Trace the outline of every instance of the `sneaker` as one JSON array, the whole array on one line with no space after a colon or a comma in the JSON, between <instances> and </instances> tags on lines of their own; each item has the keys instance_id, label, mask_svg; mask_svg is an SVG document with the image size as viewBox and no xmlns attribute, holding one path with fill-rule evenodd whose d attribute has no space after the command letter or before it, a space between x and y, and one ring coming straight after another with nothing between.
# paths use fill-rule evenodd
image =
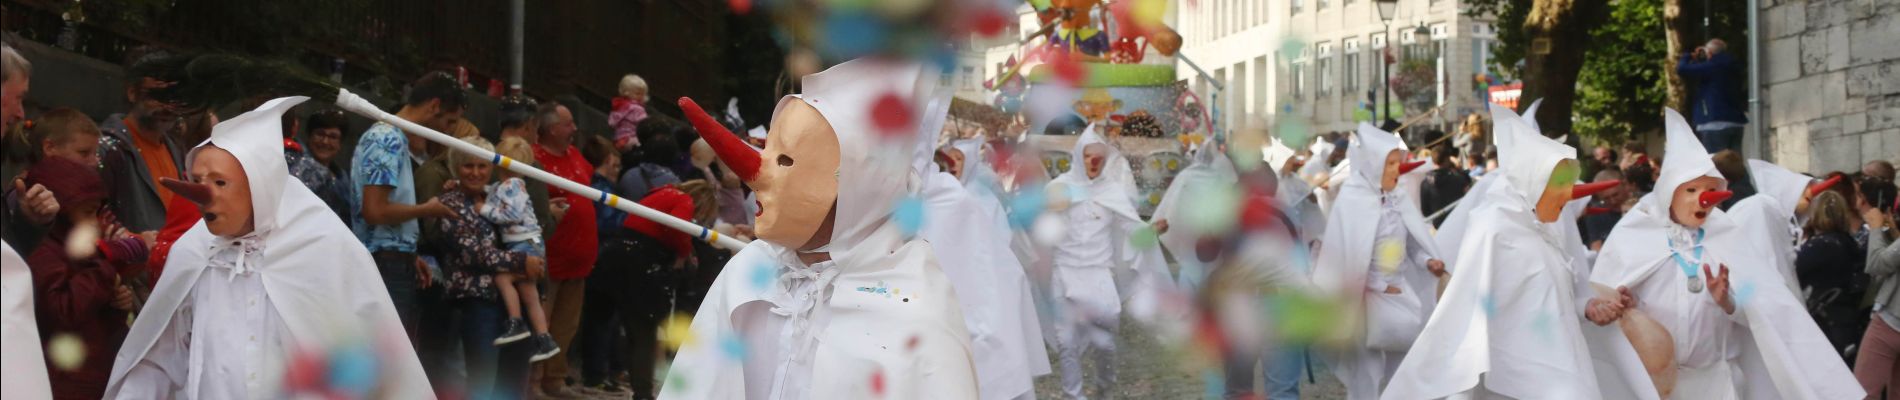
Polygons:
<instances>
[{"instance_id":1,"label":"sneaker","mask_svg":"<svg viewBox=\"0 0 1900 400\"><path fill-rule=\"evenodd\" d=\"M535 338L537 349L530 359L530 363L543 361L556 355L561 351L549 334L538 334Z\"/></svg>"},{"instance_id":2,"label":"sneaker","mask_svg":"<svg viewBox=\"0 0 1900 400\"><path fill-rule=\"evenodd\" d=\"M515 342L529 337L530 333L524 321L519 318L511 318L505 324L504 331L501 336L495 339L493 344L497 346Z\"/></svg>"}]
</instances>

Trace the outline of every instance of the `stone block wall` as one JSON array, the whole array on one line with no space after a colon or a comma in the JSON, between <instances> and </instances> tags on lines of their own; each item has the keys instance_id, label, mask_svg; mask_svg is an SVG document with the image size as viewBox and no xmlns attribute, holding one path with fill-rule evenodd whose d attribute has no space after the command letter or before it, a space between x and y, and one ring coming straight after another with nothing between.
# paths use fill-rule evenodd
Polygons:
<instances>
[{"instance_id":1,"label":"stone block wall","mask_svg":"<svg viewBox=\"0 0 1900 400\"><path fill-rule=\"evenodd\" d=\"M1763 116L1750 116L1758 123L1766 123L1762 133L1768 137L1764 157L1791 169L1818 174L1833 171L1858 171L1862 164L1879 158L1900 162L1900 0L1763 0L1760 15L1763 33L1762 64Z\"/></svg>"}]
</instances>

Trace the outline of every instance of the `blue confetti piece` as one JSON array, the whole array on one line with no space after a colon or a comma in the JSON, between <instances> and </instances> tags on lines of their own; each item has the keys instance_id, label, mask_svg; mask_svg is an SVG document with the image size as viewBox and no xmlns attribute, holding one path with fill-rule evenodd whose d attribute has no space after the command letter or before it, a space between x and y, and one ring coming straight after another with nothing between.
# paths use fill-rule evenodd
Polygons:
<instances>
[{"instance_id":1,"label":"blue confetti piece","mask_svg":"<svg viewBox=\"0 0 1900 400\"><path fill-rule=\"evenodd\" d=\"M1553 328L1555 318L1550 312L1542 312L1532 321L1531 328L1532 332L1540 339L1546 342L1553 342L1556 337Z\"/></svg>"},{"instance_id":2,"label":"blue confetti piece","mask_svg":"<svg viewBox=\"0 0 1900 400\"><path fill-rule=\"evenodd\" d=\"M873 14L862 12L839 12L833 14L827 19L824 27L825 37L823 52L831 59L851 59L860 55L874 52L884 45L887 27Z\"/></svg>"},{"instance_id":3,"label":"blue confetti piece","mask_svg":"<svg viewBox=\"0 0 1900 400\"><path fill-rule=\"evenodd\" d=\"M1205 369L1202 374L1205 387L1204 399L1222 399L1225 391L1225 380L1224 371L1217 369Z\"/></svg>"},{"instance_id":4,"label":"blue confetti piece","mask_svg":"<svg viewBox=\"0 0 1900 400\"><path fill-rule=\"evenodd\" d=\"M1046 198L1041 188L1026 188L1017 195L1010 199L1010 209L1008 218L1011 228L1015 230L1028 230L1043 211L1046 202Z\"/></svg>"},{"instance_id":5,"label":"blue confetti piece","mask_svg":"<svg viewBox=\"0 0 1900 400\"><path fill-rule=\"evenodd\" d=\"M899 200L894 211L894 219L905 235L916 235L921 229L925 222L925 207L922 198L911 196L907 196Z\"/></svg>"},{"instance_id":6,"label":"blue confetti piece","mask_svg":"<svg viewBox=\"0 0 1900 400\"><path fill-rule=\"evenodd\" d=\"M1755 293L1755 282L1751 281L1747 281L1732 290L1731 296L1738 307L1745 306Z\"/></svg>"},{"instance_id":7,"label":"blue confetti piece","mask_svg":"<svg viewBox=\"0 0 1900 400\"><path fill-rule=\"evenodd\" d=\"M753 268L749 277L752 284L755 289L763 290L768 287L777 276L776 268L768 262L761 262Z\"/></svg>"},{"instance_id":8,"label":"blue confetti piece","mask_svg":"<svg viewBox=\"0 0 1900 400\"><path fill-rule=\"evenodd\" d=\"M732 360L741 361L747 357L747 351L746 344L735 335L725 335L720 338L719 343L722 353Z\"/></svg>"},{"instance_id":9,"label":"blue confetti piece","mask_svg":"<svg viewBox=\"0 0 1900 400\"><path fill-rule=\"evenodd\" d=\"M1485 294L1481 299L1481 306L1486 316L1495 315L1497 306L1494 297L1489 294Z\"/></svg>"},{"instance_id":10,"label":"blue confetti piece","mask_svg":"<svg viewBox=\"0 0 1900 400\"><path fill-rule=\"evenodd\" d=\"M380 371L375 354L367 348L359 346L350 346L336 351L330 356L331 363L328 375L331 381L331 386L352 398L364 398L376 388Z\"/></svg>"}]
</instances>

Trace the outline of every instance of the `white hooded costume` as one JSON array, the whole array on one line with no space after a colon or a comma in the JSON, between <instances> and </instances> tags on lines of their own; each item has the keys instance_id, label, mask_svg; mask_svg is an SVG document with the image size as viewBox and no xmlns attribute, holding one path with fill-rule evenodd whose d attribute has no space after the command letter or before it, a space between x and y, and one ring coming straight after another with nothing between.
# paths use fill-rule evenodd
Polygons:
<instances>
[{"instance_id":1,"label":"white hooded costume","mask_svg":"<svg viewBox=\"0 0 1900 400\"><path fill-rule=\"evenodd\" d=\"M1465 394L1480 399L1500 395L1518 399L1655 399L1656 393L1645 386L1632 386L1617 376L1605 381L1616 385L1600 385L1590 347L1582 331L1596 327L1583 322L1582 307L1595 293L1574 259L1577 255L1563 241L1576 239L1561 233L1562 225L1574 225L1573 218L1545 224L1537 221L1534 210L1559 162L1575 159L1575 149L1543 137L1509 111L1493 105L1494 126L1500 149L1500 170L1487 192L1469 194L1463 204L1472 223L1455 249L1459 265L1437 307L1381 397L1387 399L1435 399ZM1637 362L1632 347L1625 341L1602 351L1623 354L1625 362Z\"/></svg>"},{"instance_id":2,"label":"white hooded costume","mask_svg":"<svg viewBox=\"0 0 1900 400\"><path fill-rule=\"evenodd\" d=\"M1201 261L1195 254L1196 241L1201 237L1207 235L1228 236L1226 227L1200 226L1194 218L1188 218L1189 208L1195 206L1190 196L1214 196L1219 190L1236 188L1237 174L1231 161L1217 149L1210 147L1201 147L1192 153L1190 163L1175 176L1172 183L1165 191L1154 212L1153 219L1170 221L1170 230L1159 235L1159 240L1179 266L1179 275L1176 280L1181 288L1192 292L1201 287L1212 267Z\"/></svg>"},{"instance_id":3,"label":"white hooded costume","mask_svg":"<svg viewBox=\"0 0 1900 400\"><path fill-rule=\"evenodd\" d=\"M1383 192L1379 187L1385 159L1390 152L1406 149L1397 136L1362 123L1348 151L1349 163L1370 167L1350 169L1350 177L1336 187L1339 194L1330 213L1312 281L1318 289L1356 305L1363 299L1365 335L1354 340L1351 348L1336 356L1331 366L1352 399L1376 399L1435 305L1438 279L1425 269L1427 261L1442 258L1416 200L1402 186ZM1384 294L1388 286L1398 286L1400 294Z\"/></svg>"},{"instance_id":4,"label":"white hooded costume","mask_svg":"<svg viewBox=\"0 0 1900 400\"><path fill-rule=\"evenodd\" d=\"M49 378L38 332L34 304L34 289L30 270L23 258L9 245L0 242L0 348L4 348L0 355L0 388L4 388L7 398L40 399L51 398Z\"/></svg>"},{"instance_id":5,"label":"white hooded costume","mask_svg":"<svg viewBox=\"0 0 1900 400\"><path fill-rule=\"evenodd\" d=\"M888 93L910 99L934 86L938 76L921 65L859 58L803 78L804 94L782 98L775 115L791 102L804 101L818 111L836 132L840 155L834 227L828 247L831 261L807 264L799 259L796 250L761 240L752 242L734 256L713 283L689 330L695 340L684 345L672 363L661 399L855 399L859 398L970 399L979 397L969 338L957 298L928 241L907 238L892 217L897 203L923 184L910 167L916 135L877 136L867 109L879 96Z\"/></svg>"},{"instance_id":6,"label":"white hooded costume","mask_svg":"<svg viewBox=\"0 0 1900 400\"><path fill-rule=\"evenodd\" d=\"M919 236L936 249L940 267L955 289L970 338L981 396L985 400L1003 400L1034 397L1033 377L1052 372L1047 352L1042 346L1042 331L1035 310L1024 268L1010 248L1012 234L1001 205L991 186L995 182L994 173L986 168L980 140L956 141L952 147L963 153L962 181L935 168L933 147L947 114L953 87L943 86L928 94L919 131L921 138L912 167L923 179L924 216Z\"/></svg>"},{"instance_id":7,"label":"white hooded costume","mask_svg":"<svg viewBox=\"0 0 1900 400\"><path fill-rule=\"evenodd\" d=\"M1298 157L1297 152L1287 146L1278 137L1274 137L1262 152L1266 165L1276 172L1277 180L1276 198L1282 211L1298 225L1301 239L1309 246L1317 242L1325 230L1326 218L1316 199L1314 188L1299 171L1284 170L1287 162ZM1316 162L1313 157L1308 157L1308 166ZM1316 140L1315 146L1324 141Z\"/></svg>"},{"instance_id":8,"label":"white hooded costume","mask_svg":"<svg viewBox=\"0 0 1900 400\"><path fill-rule=\"evenodd\" d=\"M1795 245L1801 229L1801 216L1796 213L1796 206L1815 179L1762 160L1748 160L1748 170L1757 191L1756 195L1740 200L1727 211L1734 217L1738 225L1748 227L1750 231L1756 232L1764 248L1771 249L1775 258L1773 263L1790 292L1798 299L1805 299L1795 268Z\"/></svg>"},{"instance_id":9,"label":"white hooded costume","mask_svg":"<svg viewBox=\"0 0 1900 400\"><path fill-rule=\"evenodd\" d=\"M1700 146L1687 122L1675 110L1665 110L1666 154L1655 188L1619 221L1606 241L1592 271L1591 281L1610 287L1629 286L1641 310L1665 328L1673 339L1677 381L1671 398L1716 399L1861 399L1865 394L1800 302L1788 293L1773 264L1771 251L1760 247L1750 231L1725 212L1713 208L1700 229L1694 231L1672 221L1669 205L1678 186L1703 176L1721 178L1707 152ZM1724 263L1729 267L1734 314L1725 313L1704 288L1693 292L1690 280L1705 280L1700 267L1706 263L1715 274Z\"/></svg>"},{"instance_id":10,"label":"white hooded costume","mask_svg":"<svg viewBox=\"0 0 1900 400\"><path fill-rule=\"evenodd\" d=\"M1102 139L1092 124L1078 137L1071 154L1074 166L1052 181L1046 190L1051 198L1068 206L1051 209L1065 224L1064 234L1053 250L1052 298L1057 305L1054 318L1064 392L1071 398L1082 399L1081 356L1089 348L1099 349L1097 379L1108 388L1114 383L1113 359L1124 299L1141 298L1170 282L1165 262L1158 247L1138 248L1128 240L1140 229L1148 229L1134 207L1135 188L1131 169L1116 147ZM1096 178L1088 177L1084 151L1090 144L1101 144L1107 149L1104 168Z\"/></svg>"},{"instance_id":11,"label":"white hooded costume","mask_svg":"<svg viewBox=\"0 0 1900 400\"><path fill-rule=\"evenodd\" d=\"M433 392L409 341L401 335L401 324L369 252L318 197L289 177L282 152L281 116L306 97L273 99L252 111L215 125L209 139L192 151L192 156L209 145L230 152L240 162L251 190L255 230L239 238L215 237L201 220L174 243L163 274L119 350L104 398L266 398L284 396L277 387L293 348L322 348L371 341L379 357L377 394L393 398L434 398Z\"/></svg>"}]
</instances>

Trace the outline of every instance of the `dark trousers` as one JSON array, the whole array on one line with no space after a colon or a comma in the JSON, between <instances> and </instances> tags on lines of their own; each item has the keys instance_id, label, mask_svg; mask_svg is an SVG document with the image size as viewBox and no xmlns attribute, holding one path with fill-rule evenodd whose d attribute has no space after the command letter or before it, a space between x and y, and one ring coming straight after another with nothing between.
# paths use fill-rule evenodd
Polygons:
<instances>
[{"instance_id":1,"label":"dark trousers","mask_svg":"<svg viewBox=\"0 0 1900 400\"><path fill-rule=\"evenodd\" d=\"M655 395L653 381L658 325L670 310L673 293L671 270L672 254L653 240L639 236L638 238L609 240L602 243L601 263L588 277L588 286L596 288L612 288L604 290L589 290L583 307L581 339L585 347L598 356L583 359L582 374L585 383L592 385L606 381L610 364L609 353L601 350L612 349L619 330L624 329L626 334L626 365L634 398L650 398Z\"/></svg>"},{"instance_id":2,"label":"dark trousers","mask_svg":"<svg viewBox=\"0 0 1900 400\"><path fill-rule=\"evenodd\" d=\"M416 343L418 322L417 308L418 302L416 267L417 254L391 251L379 251L371 254L406 333L411 341L412 345Z\"/></svg>"},{"instance_id":3,"label":"dark trousers","mask_svg":"<svg viewBox=\"0 0 1900 400\"><path fill-rule=\"evenodd\" d=\"M501 348L492 344L493 340L501 334L502 326L505 316L500 305L492 301L469 299L456 303L459 313L457 324L467 373L466 388L468 399L490 399L501 398L495 388L496 380L497 362Z\"/></svg>"}]
</instances>

